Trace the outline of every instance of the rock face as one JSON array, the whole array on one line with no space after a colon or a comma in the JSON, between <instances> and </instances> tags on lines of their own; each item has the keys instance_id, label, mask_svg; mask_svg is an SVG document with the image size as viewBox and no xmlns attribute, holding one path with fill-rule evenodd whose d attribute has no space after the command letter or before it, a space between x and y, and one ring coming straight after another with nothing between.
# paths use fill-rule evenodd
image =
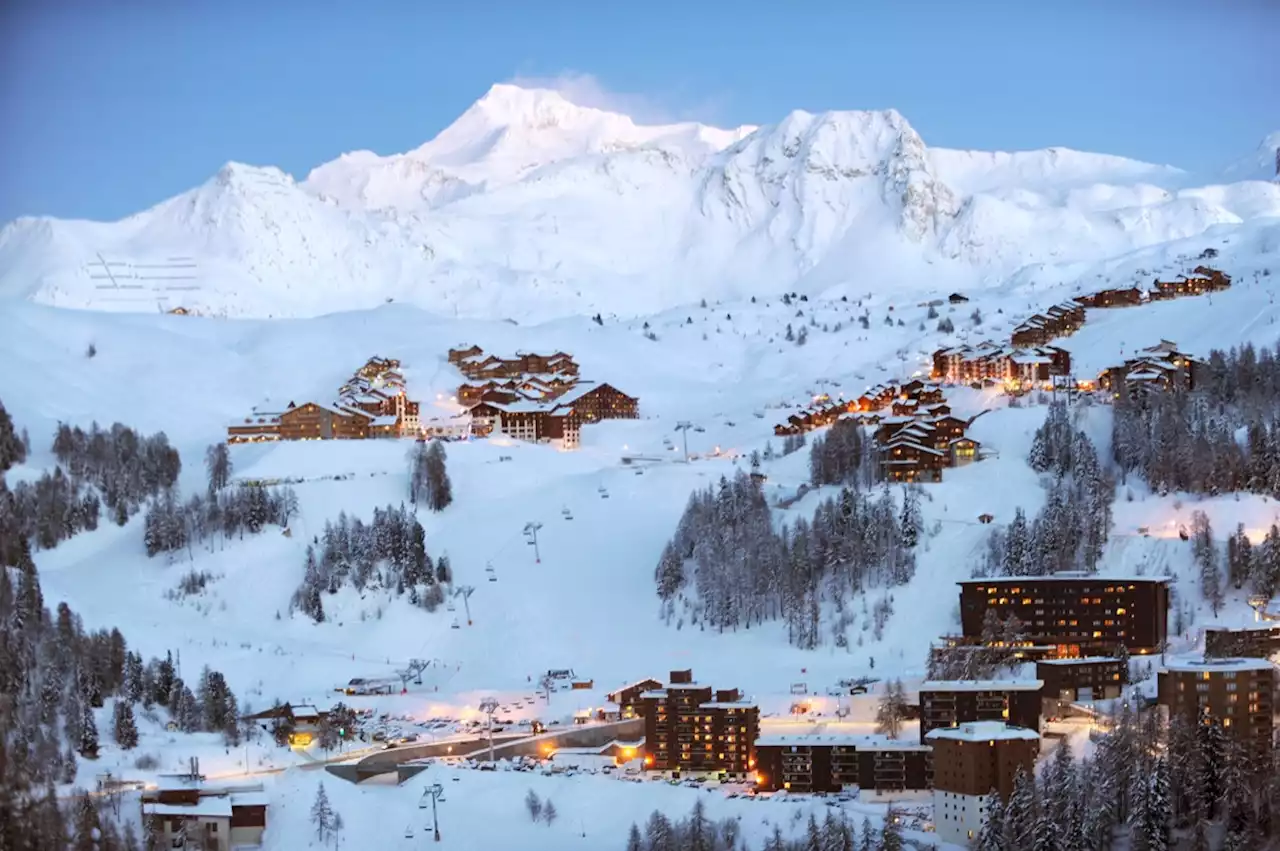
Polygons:
<instances>
[{"instance_id":1,"label":"rock face","mask_svg":"<svg viewBox=\"0 0 1280 851\"><path fill-rule=\"evenodd\" d=\"M116 223L21 219L0 230L0 293L57 305L110 310L154 310L179 299L142 270L181 257L195 282L180 295L183 307L226 316L301 316L374 306L392 299L458 315L533 321L571 314L651 312L702 298L742 297L794 289L810 293L862 294L871 289L955 289L1010 275L1029 265L1096 261L1207 230L1280 214L1280 186L1250 182L1274 177L1280 133L1230 170L1231 184L1189 189L1189 177L1176 169L1063 149L1014 153L933 150L895 110L790 114L774 125L723 130L696 123L645 126L617 113L578 106L556 92L497 85L431 141L405 154L349 153L316 168L301 183L276 168L228 164L204 185ZM98 270L105 261L119 290L104 286Z\"/></svg>"}]
</instances>

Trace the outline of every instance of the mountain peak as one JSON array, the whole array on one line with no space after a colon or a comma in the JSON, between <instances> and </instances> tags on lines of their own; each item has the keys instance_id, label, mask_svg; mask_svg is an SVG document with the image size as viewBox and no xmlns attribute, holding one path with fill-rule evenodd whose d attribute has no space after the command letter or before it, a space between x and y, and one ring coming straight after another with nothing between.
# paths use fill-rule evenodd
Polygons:
<instances>
[{"instance_id":1,"label":"mountain peak","mask_svg":"<svg viewBox=\"0 0 1280 851\"><path fill-rule=\"evenodd\" d=\"M471 108L482 111L494 119L515 123L530 117L551 112L582 111L601 113L605 111L575 104L560 91L544 88L528 88L509 83L494 84Z\"/></svg>"}]
</instances>

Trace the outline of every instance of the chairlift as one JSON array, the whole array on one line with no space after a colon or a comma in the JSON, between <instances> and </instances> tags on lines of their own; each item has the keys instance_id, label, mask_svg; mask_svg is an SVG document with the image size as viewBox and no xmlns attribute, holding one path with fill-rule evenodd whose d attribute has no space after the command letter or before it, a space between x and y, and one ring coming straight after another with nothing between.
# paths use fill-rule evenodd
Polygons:
<instances>
[{"instance_id":1,"label":"chairlift","mask_svg":"<svg viewBox=\"0 0 1280 851\"><path fill-rule=\"evenodd\" d=\"M609 498L609 493L606 491L602 491L601 494L601 498L605 499Z\"/></svg>"},{"instance_id":2,"label":"chairlift","mask_svg":"<svg viewBox=\"0 0 1280 851\"><path fill-rule=\"evenodd\" d=\"M562 515L567 516L565 517L571 516L571 511L567 506L562 509Z\"/></svg>"},{"instance_id":3,"label":"chairlift","mask_svg":"<svg viewBox=\"0 0 1280 851\"><path fill-rule=\"evenodd\" d=\"M414 837L414 833L413 829L411 825L406 827L405 836L406 839L411 839Z\"/></svg>"},{"instance_id":4,"label":"chairlift","mask_svg":"<svg viewBox=\"0 0 1280 851\"><path fill-rule=\"evenodd\" d=\"M419 809L426 809L428 806L427 800L428 802L429 793L425 792L420 799L419 804Z\"/></svg>"},{"instance_id":5,"label":"chairlift","mask_svg":"<svg viewBox=\"0 0 1280 851\"><path fill-rule=\"evenodd\" d=\"M598 487L598 492L603 493L601 494L606 493L606 487L602 485Z\"/></svg>"},{"instance_id":6,"label":"chairlift","mask_svg":"<svg viewBox=\"0 0 1280 851\"><path fill-rule=\"evenodd\" d=\"M460 629L460 624L456 618L452 621L451 628L454 629Z\"/></svg>"},{"instance_id":7,"label":"chairlift","mask_svg":"<svg viewBox=\"0 0 1280 851\"><path fill-rule=\"evenodd\" d=\"M490 582L496 582L498 581L496 575L492 574L490 574L489 579Z\"/></svg>"},{"instance_id":8,"label":"chairlift","mask_svg":"<svg viewBox=\"0 0 1280 851\"><path fill-rule=\"evenodd\" d=\"M564 517L565 520L573 520L573 515L571 514L565 514Z\"/></svg>"},{"instance_id":9,"label":"chairlift","mask_svg":"<svg viewBox=\"0 0 1280 851\"><path fill-rule=\"evenodd\" d=\"M485 568L485 571L489 573L493 573L495 569L491 563L488 563Z\"/></svg>"},{"instance_id":10,"label":"chairlift","mask_svg":"<svg viewBox=\"0 0 1280 851\"><path fill-rule=\"evenodd\" d=\"M456 606L452 601L448 601L446 607L447 611L451 612L456 611Z\"/></svg>"}]
</instances>

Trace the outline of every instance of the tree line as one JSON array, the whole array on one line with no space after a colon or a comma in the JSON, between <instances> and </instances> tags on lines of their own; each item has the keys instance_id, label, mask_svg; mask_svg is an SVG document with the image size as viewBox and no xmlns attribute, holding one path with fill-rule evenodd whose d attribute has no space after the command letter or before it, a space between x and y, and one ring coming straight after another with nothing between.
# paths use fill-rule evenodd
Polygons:
<instances>
[{"instance_id":1,"label":"tree line","mask_svg":"<svg viewBox=\"0 0 1280 851\"><path fill-rule=\"evenodd\" d=\"M900 813L890 804L881 828L875 829L865 816L858 827L842 812L828 811L821 821L811 812L801 837L793 839L784 837L780 825L775 823L772 833L760 847L761 851L902 851L906 848ZM630 828L625 847L627 851L749 851L750 847L742 838L740 818L728 818L717 821L708 817L703 802L698 800L689 815L674 821L658 810L653 811L642 828L634 822Z\"/></svg>"},{"instance_id":2,"label":"tree line","mask_svg":"<svg viewBox=\"0 0 1280 851\"><path fill-rule=\"evenodd\" d=\"M102 741L95 711L112 701L109 735L125 751L139 744L135 707L164 708L179 729L221 731L235 741L236 701L222 674L206 669L197 681L195 693L183 683L171 656L143 663L141 655L130 650L119 628L89 631L64 601L49 611L30 546L41 543L25 501L18 500L22 485L8 491L2 473L27 455L14 453L12 421L0 412L0 848L28 851L62 848L134 851L142 847L131 821L122 828L98 807L103 800L83 793L72 796L65 807L59 807L56 785L76 782L78 761L98 759ZM82 494L89 488L117 494L115 505L133 506L136 494L125 483L143 481L161 488L177 472L176 455L163 451L166 441L142 439L153 451L116 452L123 445L139 445L133 433L121 426L106 432L91 429L92 460L76 451L61 458L70 472L55 471L54 476L77 482ZM164 472L151 476L140 468L162 458ZM51 546L80 530L60 525Z\"/></svg>"},{"instance_id":3,"label":"tree line","mask_svg":"<svg viewBox=\"0 0 1280 851\"><path fill-rule=\"evenodd\" d=\"M224 543L238 536L242 539L245 533L257 534L270 524L286 528L298 511L296 493L288 486L270 488L251 482L232 489L210 492L208 496L195 493L184 502L174 488L166 489L150 502L144 518L144 544L148 556L187 549L189 556L194 546L207 543L211 552L215 542Z\"/></svg>"},{"instance_id":4,"label":"tree line","mask_svg":"<svg viewBox=\"0 0 1280 851\"><path fill-rule=\"evenodd\" d=\"M375 509L371 524L341 513L335 522L326 522L323 534L307 548L303 578L291 600L290 611L300 611L317 622L325 620L323 595L336 593L348 583L359 592L369 588L392 590L397 596L408 594L411 602L432 611L445 599L440 584L452 581L451 569L445 556L433 563L426 550L424 529L409 508L389 506L384 509Z\"/></svg>"},{"instance_id":5,"label":"tree line","mask_svg":"<svg viewBox=\"0 0 1280 851\"><path fill-rule=\"evenodd\" d=\"M1086 434L1073 428L1066 404L1059 402L1050 405L1046 420L1037 430L1029 453L1028 462L1032 469L1047 476L1045 503L1031 523L1020 506L1004 529L993 528L988 538L985 552L974 576L1039 576L1067 570L1095 571L1102 557L1110 532L1115 485L1100 463L1096 449Z\"/></svg>"},{"instance_id":6,"label":"tree line","mask_svg":"<svg viewBox=\"0 0 1280 851\"><path fill-rule=\"evenodd\" d=\"M410 454L410 499L413 505L421 504L436 512L441 511L452 502L452 485L446 469L446 456L443 441L433 440L425 442L418 443Z\"/></svg>"},{"instance_id":7,"label":"tree line","mask_svg":"<svg viewBox=\"0 0 1280 851\"><path fill-rule=\"evenodd\" d=\"M732 480L724 478L715 486L692 494L673 537L664 549L654 574L666 620L675 616L678 601L694 622L719 630L745 628L780 619L787 624L790 643L809 649L821 644L824 609L833 609L836 616L831 628L836 646L847 646L847 629L853 622L850 599L868 589L906 584L915 572L915 546L923 531L918 488L906 488L900 510L887 487L875 500L862 491L846 488L819 505L811 521L803 518L775 532L768 504L755 481L741 470ZM879 612L874 622L878 633L887 615ZM869 617L863 627L868 630L873 622Z\"/></svg>"},{"instance_id":8,"label":"tree line","mask_svg":"<svg viewBox=\"0 0 1280 851\"><path fill-rule=\"evenodd\" d=\"M984 807L990 816L973 844L977 851L1103 851L1126 847L1135 851L1165 851L1178 846L1208 851L1211 836L1220 835L1224 851L1268 848L1280 828L1275 807L1280 803L1280 767L1275 750L1253 748L1228 735L1219 723L1190 724L1178 717L1164 725L1154 712L1134 713L1125 701L1108 721L1109 732L1099 735L1092 757L1076 761L1068 740L1062 738L1038 778L1020 768L1007 802L993 790Z\"/></svg>"},{"instance_id":9,"label":"tree line","mask_svg":"<svg viewBox=\"0 0 1280 851\"><path fill-rule=\"evenodd\" d=\"M851 420L842 419L836 421L827 431L825 435L816 436L811 443L810 454L810 480L813 485L851 485L867 488L880 481L881 468L877 461L875 442L866 437L863 426Z\"/></svg>"},{"instance_id":10,"label":"tree line","mask_svg":"<svg viewBox=\"0 0 1280 851\"><path fill-rule=\"evenodd\" d=\"M1112 436L1114 458L1123 475L1137 474L1162 496L1172 491L1213 494L1246 491L1280 498L1280 362L1271 347L1256 351L1251 345L1228 351L1213 350L1206 364L1195 369L1195 389L1132 395L1122 392L1115 402ZM1242 428L1246 434L1243 444L1235 437Z\"/></svg>"},{"instance_id":11,"label":"tree line","mask_svg":"<svg viewBox=\"0 0 1280 851\"><path fill-rule=\"evenodd\" d=\"M123 526L146 498L171 487L181 468L178 452L169 446L163 431L147 438L118 423L105 432L94 423L88 432L60 423L52 447L59 464L33 481L20 481L11 488L0 477L0 559L16 559L16 541L25 539L40 549L50 549L82 531L96 530L104 507L112 521ZM27 458L25 443L15 437L13 422L0 404L0 472Z\"/></svg>"}]
</instances>

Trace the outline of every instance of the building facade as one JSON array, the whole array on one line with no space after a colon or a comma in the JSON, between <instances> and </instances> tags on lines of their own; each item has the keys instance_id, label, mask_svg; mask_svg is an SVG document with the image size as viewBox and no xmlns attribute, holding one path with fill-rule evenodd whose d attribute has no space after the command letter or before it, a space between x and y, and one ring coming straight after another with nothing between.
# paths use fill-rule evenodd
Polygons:
<instances>
[{"instance_id":1,"label":"building facade","mask_svg":"<svg viewBox=\"0 0 1280 851\"><path fill-rule=\"evenodd\" d=\"M997 721L966 723L958 727L934 730L927 740L933 749L934 823L939 838L949 843L967 847L979 835L987 818L986 808L987 798L994 789L1007 804L1019 769L1033 774L1039 747L1039 735L1035 731L1007 725Z\"/></svg>"},{"instance_id":2,"label":"building facade","mask_svg":"<svg viewBox=\"0 0 1280 851\"><path fill-rule=\"evenodd\" d=\"M928 789L932 787L931 747L925 745L862 735L766 735L756 741L756 787L763 791L785 790L793 793L836 792L854 788L879 794Z\"/></svg>"},{"instance_id":3,"label":"building facade","mask_svg":"<svg viewBox=\"0 0 1280 851\"><path fill-rule=\"evenodd\" d=\"M694 682L691 670L671 671L669 683L662 688L641 692L640 703L645 729L645 769L673 773L722 773L735 779L746 779L755 768L755 744L759 731L759 710L757 705L741 696L737 689L717 690L711 686Z\"/></svg>"},{"instance_id":4,"label":"building facade","mask_svg":"<svg viewBox=\"0 0 1280 851\"><path fill-rule=\"evenodd\" d=\"M267 799L260 784L249 784L238 786L207 786L199 782L162 781L157 787L143 792L141 796L142 823L158 840L158 847L196 849L200 851L225 851L262 845L267 823Z\"/></svg>"},{"instance_id":5,"label":"building facade","mask_svg":"<svg viewBox=\"0 0 1280 851\"><path fill-rule=\"evenodd\" d=\"M954 728L966 723L994 721L1008 723L1038 732L1040 728L1042 681L1038 680L977 680L927 681L922 683L919 689L920 721L920 742L927 742L929 732L937 729Z\"/></svg>"},{"instance_id":6,"label":"building facade","mask_svg":"<svg viewBox=\"0 0 1280 851\"><path fill-rule=\"evenodd\" d=\"M1243 742L1253 743L1261 752L1269 752L1273 745L1274 713L1274 694L1277 678L1276 667L1266 660L1242 658L1208 659L1199 658L1169 664L1158 675L1158 703L1167 710L1171 719L1178 717L1191 724L1218 723L1226 733Z\"/></svg>"},{"instance_id":7,"label":"building facade","mask_svg":"<svg viewBox=\"0 0 1280 851\"><path fill-rule=\"evenodd\" d=\"M963 636L979 639L986 612L991 608L1002 621L1013 615L1024 625L1027 638L1035 645L1053 644L1059 646L1058 657L1080 656L1092 652L1110 653L1123 644L1131 653L1145 654L1159 652L1167 637L1168 577L1106 577L1076 573L1060 573L1047 576L986 578L961 581L960 603Z\"/></svg>"},{"instance_id":8,"label":"building facade","mask_svg":"<svg viewBox=\"0 0 1280 851\"><path fill-rule=\"evenodd\" d=\"M1238 628L1218 627L1207 627L1204 632L1205 657L1210 658L1221 658L1238 656L1257 658L1268 658L1280 652L1280 623L1271 622Z\"/></svg>"},{"instance_id":9,"label":"building facade","mask_svg":"<svg viewBox=\"0 0 1280 851\"><path fill-rule=\"evenodd\" d=\"M1042 694L1044 716L1056 718L1063 716L1068 705L1075 702L1110 699L1119 697L1124 685L1128 682L1127 664L1122 658L1094 656L1076 658L1040 660L1036 662L1036 677L1044 683Z\"/></svg>"}]
</instances>

